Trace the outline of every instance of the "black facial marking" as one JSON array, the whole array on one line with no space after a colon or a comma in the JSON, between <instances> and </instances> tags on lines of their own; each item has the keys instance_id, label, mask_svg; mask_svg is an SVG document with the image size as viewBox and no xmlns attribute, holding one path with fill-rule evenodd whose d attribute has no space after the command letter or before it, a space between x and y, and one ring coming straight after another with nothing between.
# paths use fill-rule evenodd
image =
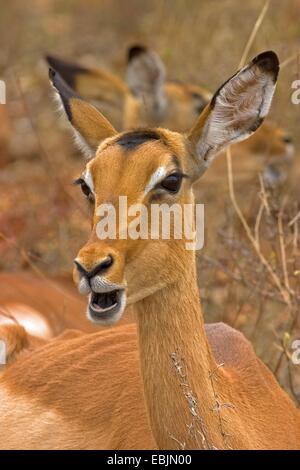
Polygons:
<instances>
[{"instance_id":1,"label":"black facial marking","mask_svg":"<svg viewBox=\"0 0 300 470\"><path fill-rule=\"evenodd\" d=\"M89 70L86 68L73 63L66 62L54 56L48 55L45 58L48 63L50 67L57 71L65 81L71 88L74 88L75 84L76 75L89 73Z\"/></svg>"},{"instance_id":2,"label":"black facial marking","mask_svg":"<svg viewBox=\"0 0 300 470\"><path fill-rule=\"evenodd\" d=\"M126 151L128 150L132 150L146 142L150 140L160 140L161 136L155 131L151 130L146 130L140 129L142 130L139 130L128 132L120 136L116 141L116 143L123 147Z\"/></svg>"}]
</instances>

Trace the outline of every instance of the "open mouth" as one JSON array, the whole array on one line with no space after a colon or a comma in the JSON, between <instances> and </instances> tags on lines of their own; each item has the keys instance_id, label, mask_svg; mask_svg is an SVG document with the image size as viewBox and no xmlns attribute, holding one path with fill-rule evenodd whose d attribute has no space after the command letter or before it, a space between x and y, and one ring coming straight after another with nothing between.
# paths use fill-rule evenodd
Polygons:
<instances>
[{"instance_id":1,"label":"open mouth","mask_svg":"<svg viewBox=\"0 0 300 470\"><path fill-rule=\"evenodd\" d=\"M92 293L89 300L88 313L89 316L92 321L104 323L112 322L113 323L119 319L122 314L124 309L125 297L125 291L122 289L117 289L109 292L105 292L101 293L93 292Z\"/></svg>"}]
</instances>

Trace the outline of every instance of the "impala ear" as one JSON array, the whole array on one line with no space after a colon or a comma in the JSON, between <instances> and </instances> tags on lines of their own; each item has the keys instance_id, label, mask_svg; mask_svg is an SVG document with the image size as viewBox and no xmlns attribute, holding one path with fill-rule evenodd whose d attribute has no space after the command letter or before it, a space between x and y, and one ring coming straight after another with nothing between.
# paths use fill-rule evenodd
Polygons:
<instances>
[{"instance_id":1,"label":"impala ear","mask_svg":"<svg viewBox=\"0 0 300 470\"><path fill-rule=\"evenodd\" d=\"M62 79L75 91L80 93L80 90L77 89L77 84L78 80L81 76L89 74L89 69L78 64L69 62L52 55L45 55L45 59L51 68L52 69L59 73Z\"/></svg>"},{"instance_id":2,"label":"impala ear","mask_svg":"<svg viewBox=\"0 0 300 470\"><path fill-rule=\"evenodd\" d=\"M164 89L166 74L165 67L159 56L153 51L143 46L137 45L132 47L128 50L127 83L133 95L145 102L145 106L150 107L152 113L156 119L160 119L166 107L166 99Z\"/></svg>"},{"instance_id":3,"label":"impala ear","mask_svg":"<svg viewBox=\"0 0 300 470\"><path fill-rule=\"evenodd\" d=\"M205 108L189 134L188 138L195 146L200 165L200 175L207 169L217 154L229 145L247 138L260 126L269 111L274 92L279 71L279 61L277 55L270 50L257 56L247 65L221 86L214 95L210 103Z\"/></svg>"},{"instance_id":4,"label":"impala ear","mask_svg":"<svg viewBox=\"0 0 300 470\"><path fill-rule=\"evenodd\" d=\"M49 68L49 77L52 84L58 94L59 99L66 114L74 130L76 139L83 151L89 155L87 156L93 156L99 145L106 138L114 136L117 132L105 117L93 106L81 98L77 93L72 90L55 70Z\"/></svg>"}]
</instances>

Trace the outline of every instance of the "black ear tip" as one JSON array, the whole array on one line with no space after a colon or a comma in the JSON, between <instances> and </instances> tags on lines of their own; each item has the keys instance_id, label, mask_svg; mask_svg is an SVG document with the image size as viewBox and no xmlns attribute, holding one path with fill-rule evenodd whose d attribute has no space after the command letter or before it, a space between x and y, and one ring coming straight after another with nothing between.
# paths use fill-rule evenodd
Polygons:
<instances>
[{"instance_id":1,"label":"black ear tip","mask_svg":"<svg viewBox=\"0 0 300 470\"><path fill-rule=\"evenodd\" d=\"M51 68L55 68L55 64L56 62L55 57L49 54L46 54L44 58L45 58L45 60Z\"/></svg>"},{"instance_id":2,"label":"black ear tip","mask_svg":"<svg viewBox=\"0 0 300 470\"><path fill-rule=\"evenodd\" d=\"M267 51L260 54L255 58L253 62L255 63L265 72L273 74L276 80L279 72L280 65L278 57L276 53L272 51Z\"/></svg>"},{"instance_id":3,"label":"black ear tip","mask_svg":"<svg viewBox=\"0 0 300 470\"><path fill-rule=\"evenodd\" d=\"M127 58L129 63L132 59L133 59L146 52L147 52L147 48L145 46L139 45L133 45L128 49Z\"/></svg>"}]
</instances>

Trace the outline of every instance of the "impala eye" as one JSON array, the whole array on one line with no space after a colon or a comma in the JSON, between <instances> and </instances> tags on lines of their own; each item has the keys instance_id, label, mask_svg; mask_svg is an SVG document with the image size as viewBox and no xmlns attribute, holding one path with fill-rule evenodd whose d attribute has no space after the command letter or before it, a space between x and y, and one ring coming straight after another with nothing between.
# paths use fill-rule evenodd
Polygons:
<instances>
[{"instance_id":1,"label":"impala eye","mask_svg":"<svg viewBox=\"0 0 300 470\"><path fill-rule=\"evenodd\" d=\"M83 193L86 197L89 197L91 195L91 191L88 185L83 181L81 183L81 189Z\"/></svg>"},{"instance_id":2,"label":"impala eye","mask_svg":"<svg viewBox=\"0 0 300 470\"><path fill-rule=\"evenodd\" d=\"M180 190L181 185L184 175L180 173L173 173L165 178L160 184L159 186L164 189L171 193L175 194L176 193Z\"/></svg>"},{"instance_id":3,"label":"impala eye","mask_svg":"<svg viewBox=\"0 0 300 470\"><path fill-rule=\"evenodd\" d=\"M75 183L73 184L80 185L82 192L92 203L94 200L94 196L91 190L84 180L81 178L79 178L73 182Z\"/></svg>"}]
</instances>

